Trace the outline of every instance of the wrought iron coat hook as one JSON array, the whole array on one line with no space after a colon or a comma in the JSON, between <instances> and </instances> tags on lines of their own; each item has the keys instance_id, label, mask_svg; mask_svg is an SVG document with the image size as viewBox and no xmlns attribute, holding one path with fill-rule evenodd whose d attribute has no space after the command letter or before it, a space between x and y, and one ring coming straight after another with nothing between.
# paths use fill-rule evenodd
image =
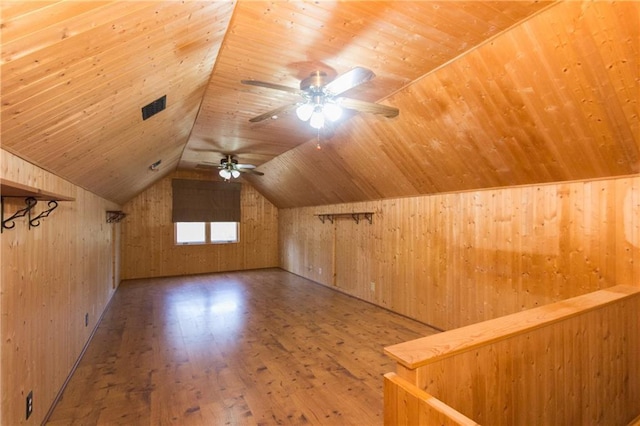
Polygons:
<instances>
[{"instance_id":1,"label":"wrought iron coat hook","mask_svg":"<svg viewBox=\"0 0 640 426\"><path fill-rule=\"evenodd\" d=\"M121 221L126 215L127 214L122 211L107 211L107 223L117 223Z\"/></svg>"},{"instance_id":2,"label":"wrought iron coat hook","mask_svg":"<svg viewBox=\"0 0 640 426\"><path fill-rule=\"evenodd\" d=\"M2 230L7 229L11 229L15 227L15 220L21 217L24 217L28 212L30 216L30 212L37 203L37 200L33 197L26 197L25 200L26 207L17 211L10 217L6 219L2 218ZM4 196L2 201L4 204ZM4 207L2 210L4 215Z\"/></svg>"},{"instance_id":3,"label":"wrought iron coat hook","mask_svg":"<svg viewBox=\"0 0 640 426\"><path fill-rule=\"evenodd\" d=\"M58 207L58 202L54 200L52 200L48 202L49 209L46 210L42 212L37 216L33 218L30 217L29 222L29 227L36 227L40 225L40 220L48 216L54 210Z\"/></svg>"}]
</instances>

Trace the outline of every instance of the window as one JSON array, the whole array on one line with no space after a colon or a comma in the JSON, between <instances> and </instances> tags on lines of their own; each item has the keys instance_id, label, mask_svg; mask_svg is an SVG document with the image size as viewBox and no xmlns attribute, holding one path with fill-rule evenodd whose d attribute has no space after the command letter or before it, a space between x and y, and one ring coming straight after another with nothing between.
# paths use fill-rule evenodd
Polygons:
<instances>
[{"instance_id":1,"label":"window","mask_svg":"<svg viewBox=\"0 0 640 426\"><path fill-rule=\"evenodd\" d=\"M176 244L208 244L231 243L235 243L239 241L238 234L238 222L175 222L175 240Z\"/></svg>"},{"instance_id":2,"label":"window","mask_svg":"<svg viewBox=\"0 0 640 426\"><path fill-rule=\"evenodd\" d=\"M177 222L176 225L176 243L181 244L201 244L206 242L205 227L205 223L201 222Z\"/></svg>"},{"instance_id":3,"label":"window","mask_svg":"<svg viewBox=\"0 0 640 426\"><path fill-rule=\"evenodd\" d=\"M211 227L210 242L215 243L223 243L236 242L238 241L237 234L238 227L237 226L237 222L211 222L210 225Z\"/></svg>"}]
</instances>

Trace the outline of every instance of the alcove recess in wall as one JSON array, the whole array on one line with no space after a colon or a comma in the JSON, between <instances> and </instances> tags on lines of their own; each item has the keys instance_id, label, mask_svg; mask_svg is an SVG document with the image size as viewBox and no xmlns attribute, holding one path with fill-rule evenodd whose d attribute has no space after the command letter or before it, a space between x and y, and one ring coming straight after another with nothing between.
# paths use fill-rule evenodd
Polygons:
<instances>
[{"instance_id":1,"label":"alcove recess in wall","mask_svg":"<svg viewBox=\"0 0 640 426\"><path fill-rule=\"evenodd\" d=\"M40 226L41 219L48 217L51 212L57 208L59 201L74 201L76 198L61 195L46 191L26 185L10 181L0 178L1 219L0 233L7 229L11 229L15 227L15 220L28 214L29 228ZM5 212L4 199L9 197L14 198L24 198L25 202L25 207L15 212L9 217L5 219ZM39 214L34 216L33 211L39 201L47 201L47 209L42 210Z\"/></svg>"},{"instance_id":2,"label":"alcove recess in wall","mask_svg":"<svg viewBox=\"0 0 640 426\"><path fill-rule=\"evenodd\" d=\"M323 224L328 220L329 222L333 223L335 219L342 217L350 217L358 224L361 219L366 219L371 225L374 212L355 212L353 213L328 213L318 214L314 215L320 219Z\"/></svg>"}]
</instances>

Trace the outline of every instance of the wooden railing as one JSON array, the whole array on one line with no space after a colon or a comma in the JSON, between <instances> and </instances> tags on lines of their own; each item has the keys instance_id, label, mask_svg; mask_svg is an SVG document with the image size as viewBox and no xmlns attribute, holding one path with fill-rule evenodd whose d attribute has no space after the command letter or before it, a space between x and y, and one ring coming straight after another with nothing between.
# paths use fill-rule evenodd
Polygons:
<instances>
[{"instance_id":1,"label":"wooden railing","mask_svg":"<svg viewBox=\"0 0 640 426\"><path fill-rule=\"evenodd\" d=\"M385 424L462 424L521 425L572 424L627 425L640 415L640 287L616 286L537 308L385 348L386 354L397 361L397 373L385 375ZM424 420L428 416L440 415L441 420Z\"/></svg>"},{"instance_id":2,"label":"wooden railing","mask_svg":"<svg viewBox=\"0 0 640 426\"><path fill-rule=\"evenodd\" d=\"M451 425L474 426L478 424L414 385L399 377L394 373L387 373L384 377L384 398L385 414L384 421L386 425Z\"/></svg>"}]
</instances>

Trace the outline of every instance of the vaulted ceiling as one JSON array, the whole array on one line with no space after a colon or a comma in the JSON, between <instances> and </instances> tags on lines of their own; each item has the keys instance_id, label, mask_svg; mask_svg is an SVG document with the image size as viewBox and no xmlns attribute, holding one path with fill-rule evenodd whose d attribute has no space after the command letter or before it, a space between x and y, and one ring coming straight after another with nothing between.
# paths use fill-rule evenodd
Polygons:
<instances>
[{"instance_id":1,"label":"vaulted ceiling","mask_svg":"<svg viewBox=\"0 0 640 426\"><path fill-rule=\"evenodd\" d=\"M247 175L243 177L278 207L306 206L484 188L615 176L640 173L639 80L640 2L456 1L356 1L352 2L252 1L2 1L1 128L2 148L120 205L176 169L195 169L199 164L218 163L224 154L232 154L242 163L254 163L265 176ZM248 119L302 99L295 93L242 84L241 80L257 80L294 88L313 71L323 71L331 78L358 66L370 69L377 76L347 92L349 97L399 108L399 116L391 118L362 112L348 114L332 127L319 132L297 118L292 108L273 118L254 123ZM140 108L166 95L166 109L144 121ZM160 159L155 171L148 167Z\"/></svg>"}]
</instances>

